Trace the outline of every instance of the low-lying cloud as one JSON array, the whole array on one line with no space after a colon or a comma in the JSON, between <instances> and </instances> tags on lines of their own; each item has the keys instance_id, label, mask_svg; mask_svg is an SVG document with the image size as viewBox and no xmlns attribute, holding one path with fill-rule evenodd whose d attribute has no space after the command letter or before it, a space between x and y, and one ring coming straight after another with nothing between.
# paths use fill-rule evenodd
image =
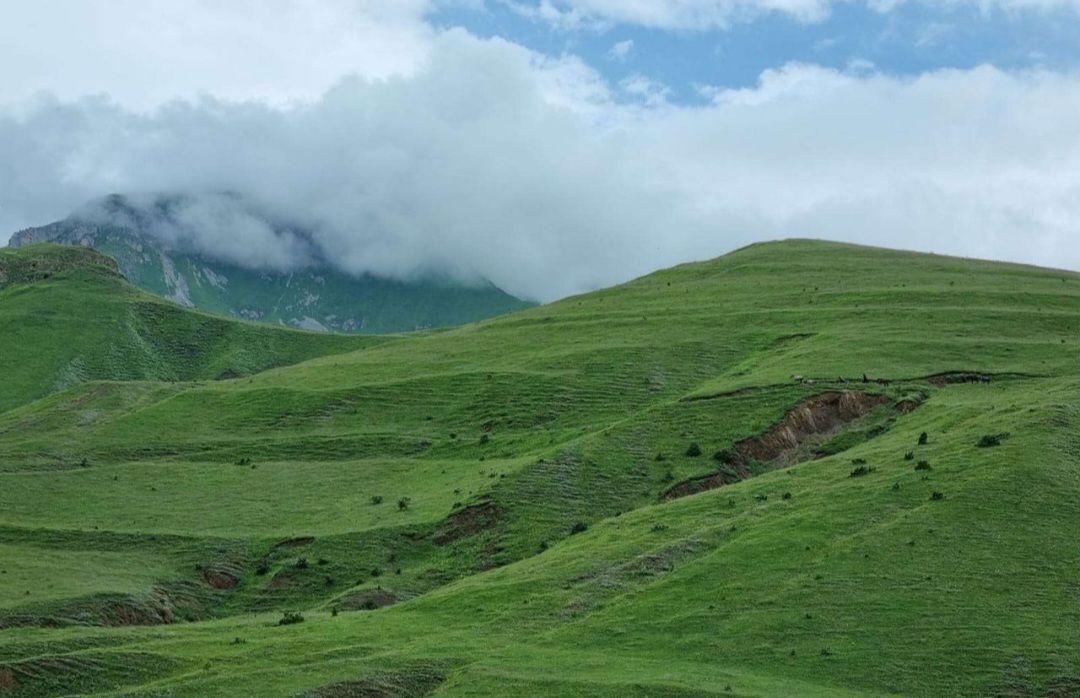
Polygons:
<instances>
[{"instance_id":1,"label":"low-lying cloud","mask_svg":"<svg viewBox=\"0 0 1080 698\"><path fill-rule=\"evenodd\" d=\"M32 107L0 114L0 228L10 230L58 219L88 200L110 192L180 192L193 196L185 241L212 255L257 267L286 268L321 257L345 270L405 278L429 272L488 279L514 294L544 300L620 281L674 263L714 256L751 241L796 235L1080 268L1080 80L1074 75L1045 72L1010 73L987 67L896 78L861 69L844 72L798 64L767 72L752 90L703 89L708 105L677 106L627 93L573 57L549 58L500 39L482 40L456 29L438 36L423 64L410 73L379 80L346 77L317 100L277 107L260 102L175 101L148 113L129 110L101 97L76 101L40 100ZM306 230L301 238L259 224L220 192L234 192L266 215Z\"/></svg>"}]
</instances>

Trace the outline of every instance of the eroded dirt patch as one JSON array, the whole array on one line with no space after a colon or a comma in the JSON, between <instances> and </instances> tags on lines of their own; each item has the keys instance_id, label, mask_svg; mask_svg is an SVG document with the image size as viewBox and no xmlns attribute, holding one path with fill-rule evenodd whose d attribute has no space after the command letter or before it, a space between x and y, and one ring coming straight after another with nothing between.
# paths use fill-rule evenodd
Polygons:
<instances>
[{"instance_id":1,"label":"eroded dirt patch","mask_svg":"<svg viewBox=\"0 0 1080 698\"><path fill-rule=\"evenodd\" d=\"M273 549L288 549L307 546L314 542L315 538L310 536L306 536L304 537L297 537L283 540L274 544Z\"/></svg>"},{"instance_id":2,"label":"eroded dirt patch","mask_svg":"<svg viewBox=\"0 0 1080 698\"><path fill-rule=\"evenodd\" d=\"M446 677L441 670L429 668L418 668L413 670L378 674L356 681L346 681L328 685L301 694L303 698L420 698L433 692Z\"/></svg>"},{"instance_id":3,"label":"eroded dirt patch","mask_svg":"<svg viewBox=\"0 0 1080 698\"><path fill-rule=\"evenodd\" d=\"M972 372L948 372L929 376L927 379L930 384L939 387L952 384L971 383L990 383L992 377L987 374Z\"/></svg>"},{"instance_id":4,"label":"eroded dirt patch","mask_svg":"<svg viewBox=\"0 0 1080 698\"><path fill-rule=\"evenodd\" d=\"M806 442L832 434L863 418L875 408L890 403L889 397L857 391L829 391L803 400L784 415L782 419L763 434L737 442L730 451L717 454L722 465L716 472L676 484L662 495L662 499L670 500L713 489L745 479L751 475L747 465L752 462L771 464L778 468L797 463Z\"/></svg>"},{"instance_id":5,"label":"eroded dirt patch","mask_svg":"<svg viewBox=\"0 0 1080 698\"><path fill-rule=\"evenodd\" d=\"M475 535L496 525L503 517L503 510L493 502L488 501L466 507L454 513L443 523L435 534L433 540L437 545L445 545L469 536Z\"/></svg>"},{"instance_id":6,"label":"eroded dirt patch","mask_svg":"<svg viewBox=\"0 0 1080 698\"><path fill-rule=\"evenodd\" d=\"M238 577L228 571L211 568L207 568L203 570L203 578L212 588L222 590L235 588L239 582Z\"/></svg>"}]
</instances>

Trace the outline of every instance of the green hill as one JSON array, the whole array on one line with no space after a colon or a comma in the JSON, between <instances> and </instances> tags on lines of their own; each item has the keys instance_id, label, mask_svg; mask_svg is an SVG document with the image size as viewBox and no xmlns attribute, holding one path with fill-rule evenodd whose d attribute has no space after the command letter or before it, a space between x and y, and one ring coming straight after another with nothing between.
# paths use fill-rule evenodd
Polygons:
<instances>
[{"instance_id":1,"label":"green hill","mask_svg":"<svg viewBox=\"0 0 1080 698\"><path fill-rule=\"evenodd\" d=\"M291 271L251 269L202 255L177 240L169 243L151 231L165 229L178 238L190 232L182 220L186 196L158 197L149 205L137 205L124 196L114 195L91 203L62 221L17 232L10 240L13 247L43 242L90 247L116 259L124 276L140 289L187 307L221 315L311 330L366 334L402 332L458 325L532 306L487 283L471 286L433 277L401 282L369 275L351 276L323 263ZM236 197L225 197L243 212L262 220L263 216Z\"/></svg>"},{"instance_id":2,"label":"green hill","mask_svg":"<svg viewBox=\"0 0 1080 698\"><path fill-rule=\"evenodd\" d=\"M678 266L614 288L436 334L404 336L223 382L90 382L0 414L0 629L0 685L15 695L116 692L139 695L737 695L742 696L953 695L1070 696L1080 689L1080 274L809 241L754 245L713 261ZM301 613L304 622L279 624L284 611Z\"/></svg>"},{"instance_id":3,"label":"green hill","mask_svg":"<svg viewBox=\"0 0 1080 698\"><path fill-rule=\"evenodd\" d=\"M210 380L245 375L280 364L293 363L316 356L353 350L377 341L293 331L231 321L188 311L132 288L120 274L115 261L90 249L43 244L17 248L0 248L0 374L5 382L0 394L0 411L69 387L94 380Z\"/></svg>"}]
</instances>

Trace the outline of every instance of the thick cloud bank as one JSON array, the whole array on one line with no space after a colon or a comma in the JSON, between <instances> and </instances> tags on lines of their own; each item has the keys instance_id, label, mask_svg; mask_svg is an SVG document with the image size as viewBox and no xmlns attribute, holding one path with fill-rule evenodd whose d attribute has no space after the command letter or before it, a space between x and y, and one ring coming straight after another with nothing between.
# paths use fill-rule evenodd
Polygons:
<instances>
[{"instance_id":1,"label":"thick cloud bank","mask_svg":"<svg viewBox=\"0 0 1080 698\"><path fill-rule=\"evenodd\" d=\"M174 102L151 112L132 112L104 99L38 101L32 108L0 113L0 231L61 218L87 200L111 192L184 192L201 201L185 213L204 252L254 266L280 268L307 263L312 248L345 270L404 277L433 270L468 278L484 277L513 293L543 300L619 281L677 262L714 256L751 241L797 235L1080 268L1080 81L1077 76L1042 72L1015 74L989 68L928 73L913 80L794 64L765 74L754 89L708 91L708 106L675 106L609 85L576 58L549 59L504 41L477 39L460 30L438 36L428 56L413 73L381 80L346 78L315 101L287 106L216 101ZM235 209L221 192L234 192L270 215L310 231L310 241L280 234Z\"/></svg>"}]
</instances>

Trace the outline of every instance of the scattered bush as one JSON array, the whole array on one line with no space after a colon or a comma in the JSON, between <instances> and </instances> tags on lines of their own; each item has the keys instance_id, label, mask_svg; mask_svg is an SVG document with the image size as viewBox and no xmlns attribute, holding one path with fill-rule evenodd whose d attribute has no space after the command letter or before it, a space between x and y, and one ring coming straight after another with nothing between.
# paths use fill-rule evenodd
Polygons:
<instances>
[{"instance_id":1,"label":"scattered bush","mask_svg":"<svg viewBox=\"0 0 1080 698\"><path fill-rule=\"evenodd\" d=\"M944 493L937 491L933 491L931 496L931 500L935 501L939 501L944 499Z\"/></svg>"},{"instance_id":2,"label":"scattered bush","mask_svg":"<svg viewBox=\"0 0 1080 698\"><path fill-rule=\"evenodd\" d=\"M235 461L235 465L242 466L246 466L251 464L251 459L248 457L242 457Z\"/></svg>"},{"instance_id":3,"label":"scattered bush","mask_svg":"<svg viewBox=\"0 0 1080 698\"><path fill-rule=\"evenodd\" d=\"M754 495L754 499L759 502L763 502L767 501L768 497L766 494L760 493Z\"/></svg>"},{"instance_id":4,"label":"scattered bush","mask_svg":"<svg viewBox=\"0 0 1080 698\"><path fill-rule=\"evenodd\" d=\"M398 500L397 504L399 511L404 511L408 509L411 503L411 498L407 497L402 497Z\"/></svg>"},{"instance_id":5,"label":"scattered bush","mask_svg":"<svg viewBox=\"0 0 1080 698\"><path fill-rule=\"evenodd\" d=\"M335 605L337 604L333 605L331 609L331 613L332 617L337 617L339 613L339 609L337 605Z\"/></svg>"},{"instance_id":6,"label":"scattered bush","mask_svg":"<svg viewBox=\"0 0 1080 698\"><path fill-rule=\"evenodd\" d=\"M298 569L307 569L309 566L308 558L304 557L299 557L295 563L295 567Z\"/></svg>"},{"instance_id":7,"label":"scattered bush","mask_svg":"<svg viewBox=\"0 0 1080 698\"><path fill-rule=\"evenodd\" d=\"M371 576L375 578L379 577L383 574L381 568L376 567L371 570Z\"/></svg>"},{"instance_id":8,"label":"scattered bush","mask_svg":"<svg viewBox=\"0 0 1080 698\"><path fill-rule=\"evenodd\" d=\"M700 447L696 442L691 442L686 451L686 456L691 457L697 457L701 455L702 451Z\"/></svg>"},{"instance_id":9,"label":"scattered bush","mask_svg":"<svg viewBox=\"0 0 1080 698\"><path fill-rule=\"evenodd\" d=\"M262 576L266 575L269 571L269 565L268 561L264 560L260 560L257 565L254 573L258 576Z\"/></svg>"},{"instance_id":10,"label":"scattered bush","mask_svg":"<svg viewBox=\"0 0 1080 698\"><path fill-rule=\"evenodd\" d=\"M304 622L304 617L301 613L297 612L286 611L277 624L281 626L295 624Z\"/></svg>"},{"instance_id":11,"label":"scattered bush","mask_svg":"<svg viewBox=\"0 0 1080 698\"><path fill-rule=\"evenodd\" d=\"M874 470L866 465L859 465L850 472L849 477L853 478L858 477L864 476L868 474Z\"/></svg>"},{"instance_id":12,"label":"scattered bush","mask_svg":"<svg viewBox=\"0 0 1080 698\"><path fill-rule=\"evenodd\" d=\"M792 498L792 494L789 492L784 492L782 496L783 501L784 500L789 500Z\"/></svg>"},{"instance_id":13,"label":"scattered bush","mask_svg":"<svg viewBox=\"0 0 1080 698\"><path fill-rule=\"evenodd\" d=\"M667 483L674 481L675 477L672 471L668 470L662 478L662 482Z\"/></svg>"},{"instance_id":14,"label":"scattered bush","mask_svg":"<svg viewBox=\"0 0 1080 698\"><path fill-rule=\"evenodd\" d=\"M913 468L917 471L928 471L933 469L927 460L920 460Z\"/></svg>"},{"instance_id":15,"label":"scattered bush","mask_svg":"<svg viewBox=\"0 0 1080 698\"><path fill-rule=\"evenodd\" d=\"M1002 433L983 435L976 444L977 447L982 448L987 448L999 446L1002 440L1007 439L1010 435L1006 432L1002 432Z\"/></svg>"},{"instance_id":16,"label":"scattered bush","mask_svg":"<svg viewBox=\"0 0 1080 698\"><path fill-rule=\"evenodd\" d=\"M713 459L723 464L731 465L737 462L738 458L737 454L733 451L729 449L721 449L713 454Z\"/></svg>"},{"instance_id":17,"label":"scattered bush","mask_svg":"<svg viewBox=\"0 0 1080 698\"><path fill-rule=\"evenodd\" d=\"M928 442L928 436L927 432L922 432L918 439L918 445L926 445Z\"/></svg>"},{"instance_id":18,"label":"scattered bush","mask_svg":"<svg viewBox=\"0 0 1080 698\"><path fill-rule=\"evenodd\" d=\"M578 521L571 527L570 534L575 535L584 532L588 529L588 523Z\"/></svg>"},{"instance_id":19,"label":"scattered bush","mask_svg":"<svg viewBox=\"0 0 1080 698\"><path fill-rule=\"evenodd\" d=\"M245 639L238 637L234 637L230 644L235 645L247 644Z\"/></svg>"},{"instance_id":20,"label":"scattered bush","mask_svg":"<svg viewBox=\"0 0 1080 698\"><path fill-rule=\"evenodd\" d=\"M452 440L456 440L457 438L457 433L453 432L452 431L449 435L449 438Z\"/></svg>"},{"instance_id":21,"label":"scattered bush","mask_svg":"<svg viewBox=\"0 0 1080 698\"><path fill-rule=\"evenodd\" d=\"M668 526L663 524L657 523L652 526L651 529L652 532L661 532L667 530Z\"/></svg>"},{"instance_id":22,"label":"scattered bush","mask_svg":"<svg viewBox=\"0 0 1080 698\"><path fill-rule=\"evenodd\" d=\"M490 435L485 433L481 435L479 442L482 446L490 442Z\"/></svg>"},{"instance_id":23,"label":"scattered bush","mask_svg":"<svg viewBox=\"0 0 1080 698\"><path fill-rule=\"evenodd\" d=\"M864 465L866 464L866 460L862 458L855 458L851 460L852 465Z\"/></svg>"},{"instance_id":24,"label":"scattered bush","mask_svg":"<svg viewBox=\"0 0 1080 698\"><path fill-rule=\"evenodd\" d=\"M904 458L905 461L910 461L914 459L914 453L913 451L909 451L905 453Z\"/></svg>"},{"instance_id":25,"label":"scattered bush","mask_svg":"<svg viewBox=\"0 0 1080 698\"><path fill-rule=\"evenodd\" d=\"M382 495L373 495L370 499L372 505L378 505L382 503L384 499Z\"/></svg>"},{"instance_id":26,"label":"scattered bush","mask_svg":"<svg viewBox=\"0 0 1080 698\"><path fill-rule=\"evenodd\" d=\"M324 558L320 557L317 561L318 566L324 566L330 563L329 562L326 558Z\"/></svg>"}]
</instances>

